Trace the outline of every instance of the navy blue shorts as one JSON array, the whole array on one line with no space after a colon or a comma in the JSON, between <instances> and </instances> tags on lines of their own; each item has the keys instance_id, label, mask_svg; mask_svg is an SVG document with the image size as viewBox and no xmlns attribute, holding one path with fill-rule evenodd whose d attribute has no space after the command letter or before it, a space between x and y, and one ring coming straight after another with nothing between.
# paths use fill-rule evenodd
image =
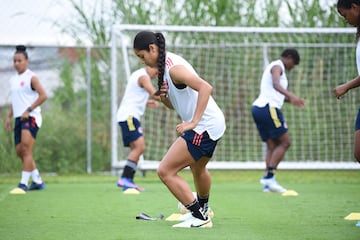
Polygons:
<instances>
[{"instance_id":1,"label":"navy blue shorts","mask_svg":"<svg viewBox=\"0 0 360 240\"><path fill-rule=\"evenodd\" d=\"M141 126L140 121L132 116L129 116L127 120L128 121L123 121L118 123L122 131L122 134L123 144L125 147L129 147L130 143L136 140L140 137L143 136L143 130Z\"/></svg>"},{"instance_id":2,"label":"navy blue shorts","mask_svg":"<svg viewBox=\"0 0 360 240\"><path fill-rule=\"evenodd\" d=\"M252 106L252 115L262 141L266 141L268 139L274 139L278 138L287 132L288 128L281 111L277 108L271 107L270 108L268 103L265 107Z\"/></svg>"},{"instance_id":3,"label":"navy blue shorts","mask_svg":"<svg viewBox=\"0 0 360 240\"><path fill-rule=\"evenodd\" d=\"M21 141L21 132L24 128L25 129L29 130L33 138L36 139L36 138L39 128L37 125L34 117L29 117L29 118L24 120L20 120L20 117L16 117L18 118L15 118L14 137L15 145L19 144Z\"/></svg>"},{"instance_id":4,"label":"navy blue shorts","mask_svg":"<svg viewBox=\"0 0 360 240\"><path fill-rule=\"evenodd\" d=\"M197 134L194 130L189 130L184 133L181 137L186 141L188 150L194 159L197 161L202 157L207 157L211 158L212 157L217 144L218 140L215 141L211 139L206 131L201 134Z\"/></svg>"},{"instance_id":5,"label":"navy blue shorts","mask_svg":"<svg viewBox=\"0 0 360 240\"><path fill-rule=\"evenodd\" d=\"M359 108L355 123L355 131L360 130L360 108Z\"/></svg>"}]
</instances>

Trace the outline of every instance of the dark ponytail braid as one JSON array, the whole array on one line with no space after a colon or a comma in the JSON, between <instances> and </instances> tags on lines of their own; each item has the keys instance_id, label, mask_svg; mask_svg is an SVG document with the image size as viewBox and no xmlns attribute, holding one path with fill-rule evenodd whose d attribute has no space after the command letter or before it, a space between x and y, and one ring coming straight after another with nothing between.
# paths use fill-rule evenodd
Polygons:
<instances>
[{"instance_id":1,"label":"dark ponytail braid","mask_svg":"<svg viewBox=\"0 0 360 240\"><path fill-rule=\"evenodd\" d=\"M149 46L150 44L154 44L159 47L158 48L159 53L158 57L158 61L157 65L158 69L158 87L159 89L156 94L159 95L160 93L160 89L163 83L164 74L165 68L165 60L166 56L165 45L165 39L162 33L156 33L149 31L142 31L138 33L137 34L134 39L134 46L133 44L134 49L140 50L144 50L148 51L150 50Z\"/></svg>"},{"instance_id":2,"label":"dark ponytail braid","mask_svg":"<svg viewBox=\"0 0 360 240\"><path fill-rule=\"evenodd\" d=\"M159 53L158 58L158 64L157 62L158 70L158 86L159 92L164 80L165 62L166 55L165 46L165 39L162 33L155 33L155 35Z\"/></svg>"}]
</instances>

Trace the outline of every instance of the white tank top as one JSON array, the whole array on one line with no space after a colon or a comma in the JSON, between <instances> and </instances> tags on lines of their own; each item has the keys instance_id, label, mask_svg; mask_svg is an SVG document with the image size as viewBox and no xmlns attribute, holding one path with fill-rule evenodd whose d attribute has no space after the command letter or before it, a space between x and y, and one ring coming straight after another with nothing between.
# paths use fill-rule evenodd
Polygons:
<instances>
[{"instance_id":1,"label":"white tank top","mask_svg":"<svg viewBox=\"0 0 360 240\"><path fill-rule=\"evenodd\" d=\"M273 83L272 77L271 70L274 66L280 66L282 70L282 74L280 77L280 85L286 90L288 86L288 82L285 71L285 67L282 61L281 60L277 60L272 62L266 67L266 68L263 73L260 86L260 93L258 97L253 103L253 105L260 107L264 107L267 103L271 106L269 107L274 107L279 109L283 106L285 98L285 96L274 88Z\"/></svg>"},{"instance_id":2,"label":"white tank top","mask_svg":"<svg viewBox=\"0 0 360 240\"><path fill-rule=\"evenodd\" d=\"M145 76L149 76L144 67L132 73L129 79L126 87L125 92L121 101L120 106L117 112L117 121L119 122L127 120L130 115L136 118L140 121L140 117L144 114L149 96L149 93L143 88L139 86L138 81L140 77Z\"/></svg>"},{"instance_id":3,"label":"white tank top","mask_svg":"<svg viewBox=\"0 0 360 240\"><path fill-rule=\"evenodd\" d=\"M38 93L31 88L31 78L36 75L30 70L28 69L23 73L14 75L10 80L11 92L11 96L13 115L14 118L20 117L26 110L29 107L37 100L39 96ZM42 123L41 109L39 105L29 113L29 116L34 117L39 128L41 127Z\"/></svg>"},{"instance_id":4,"label":"white tank top","mask_svg":"<svg viewBox=\"0 0 360 240\"><path fill-rule=\"evenodd\" d=\"M356 50L356 61L357 65L358 75L360 75L360 39L357 43Z\"/></svg>"},{"instance_id":5,"label":"white tank top","mask_svg":"<svg viewBox=\"0 0 360 240\"><path fill-rule=\"evenodd\" d=\"M186 60L179 56L170 52L167 52L166 57L166 63L164 77L164 81L166 81L169 87L168 91L168 95L171 102L174 108L184 122L190 122L193 118L195 111L198 96L198 92L189 87L188 86L182 89L177 89L173 82L168 71L173 67L177 65L181 65L187 68L191 72L197 75L196 71L193 68ZM209 137L213 140L218 140L224 133L226 128L225 119L223 113L214 100L211 95L210 97L207 106L203 115L197 126L193 129L196 133L200 134L207 130Z\"/></svg>"}]
</instances>

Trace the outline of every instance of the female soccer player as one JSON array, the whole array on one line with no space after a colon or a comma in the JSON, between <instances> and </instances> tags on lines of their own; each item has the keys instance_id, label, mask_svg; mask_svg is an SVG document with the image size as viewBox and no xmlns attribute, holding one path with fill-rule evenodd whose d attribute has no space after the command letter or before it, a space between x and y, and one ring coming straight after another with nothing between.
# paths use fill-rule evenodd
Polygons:
<instances>
[{"instance_id":1,"label":"female soccer player","mask_svg":"<svg viewBox=\"0 0 360 240\"><path fill-rule=\"evenodd\" d=\"M212 227L212 222L207 213L211 182L211 178L206 166L212 156L218 141L224 133L226 128L224 115L214 100L211 96L212 86L200 77L189 63L184 59L178 55L166 51L165 46L165 38L161 33L157 33L146 31L142 31L137 34L134 40L134 51L143 63L149 66L158 68L158 84L161 100L168 108L173 109L178 113L182 121L175 128L179 136L168 150L159 165L157 172L159 177L171 192L191 213L188 218L172 227L194 227L207 228ZM186 181L178 175L179 171L189 166L192 172L197 195L195 199L190 187Z\"/></svg>"},{"instance_id":2,"label":"female soccer player","mask_svg":"<svg viewBox=\"0 0 360 240\"><path fill-rule=\"evenodd\" d=\"M360 86L360 40L359 42L360 36L360 0L339 0L337 3L337 9L339 13L348 23L357 28L356 39L357 43L356 52L356 60L358 73L357 77L343 84L336 86L334 90L334 95L339 99L351 89L356 88ZM355 124L354 150L354 156L356 160L360 163L360 108L359 108Z\"/></svg>"},{"instance_id":3,"label":"female soccer player","mask_svg":"<svg viewBox=\"0 0 360 240\"><path fill-rule=\"evenodd\" d=\"M288 133L288 129L281 111L285 98L293 105L300 108L304 107L305 101L287 90L288 82L285 71L290 70L300 63L300 58L296 49L285 49L281 55L281 59L271 62L264 71L261 79L260 94L257 99L253 102L252 109L252 115L260 135L262 141L266 142L267 149L266 152L266 172L260 181L264 186L264 192L284 192L287 190L275 181L275 171L278 165L284 156L290 145L290 138Z\"/></svg>"},{"instance_id":4,"label":"female soccer player","mask_svg":"<svg viewBox=\"0 0 360 240\"><path fill-rule=\"evenodd\" d=\"M33 149L38 131L41 126L42 122L41 110L40 105L48 98L38 78L32 71L27 68L28 64L28 56L25 46L19 45L21 46L16 46L16 51L14 55L14 67L18 73L10 79L11 89L11 104L5 122L5 127L10 133L11 129L11 117L15 118L14 136L17 156L22 160L22 170L21 179L18 187L25 191L30 190L40 190L45 188L45 185L36 166L33 156ZM31 176L32 180L32 184L28 188L28 182Z\"/></svg>"},{"instance_id":5,"label":"female soccer player","mask_svg":"<svg viewBox=\"0 0 360 240\"><path fill-rule=\"evenodd\" d=\"M153 107L159 106L160 97L155 95L156 91L151 82L157 75L157 68L144 67L132 73L128 81L124 95L117 113L117 120L122 131L123 143L125 147L130 147L130 152L128 155L128 159L123 170L122 175L117 182L117 185L125 190L129 188L134 188L140 191L145 190L137 185L133 181L139 159L145 150L145 142L141 125L140 118L144 113L146 106ZM149 99L150 95L153 99Z\"/></svg>"}]
</instances>

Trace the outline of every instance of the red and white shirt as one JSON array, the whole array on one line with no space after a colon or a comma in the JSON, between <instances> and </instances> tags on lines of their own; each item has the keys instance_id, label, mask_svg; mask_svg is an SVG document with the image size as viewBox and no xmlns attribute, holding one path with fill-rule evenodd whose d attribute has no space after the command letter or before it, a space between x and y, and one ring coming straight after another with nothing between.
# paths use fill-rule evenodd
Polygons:
<instances>
[{"instance_id":1,"label":"red and white shirt","mask_svg":"<svg viewBox=\"0 0 360 240\"><path fill-rule=\"evenodd\" d=\"M198 75L192 66L185 59L180 56L170 52L166 52L166 63L164 75L164 79L167 83L169 88L168 93L169 98L174 108L184 122L190 122L193 118L195 111L197 103L198 97L198 92L191 88L187 86L182 89L178 89L173 83L168 70L177 65L182 65L188 70L196 75ZM224 134L226 127L224 115L223 113L212 97L210 96L207 106L203 115L197 126L193 129L196 133L201 134L206 131L208 132L209 136L212 140L218 140Z\"/></svg>"},{"instance_id":2,"label":"red and white shirt","mask_svg":"<svg viewBox=\"0 0 360 240\"><path fill-rule=\"evenodd\" d=\"M30 70L28 68L26 71L20 74L16 74L10 78L11 94L11 98L13 114L14 118L20 117L27 109L29 107L36 101L39 95L36 91L32 89L31 84L31 78L36 75ZM34 117L37 125L40 128L42 124L41 108L38 106L29 113L29 116Z\"/></svg>"}]
</instances>

